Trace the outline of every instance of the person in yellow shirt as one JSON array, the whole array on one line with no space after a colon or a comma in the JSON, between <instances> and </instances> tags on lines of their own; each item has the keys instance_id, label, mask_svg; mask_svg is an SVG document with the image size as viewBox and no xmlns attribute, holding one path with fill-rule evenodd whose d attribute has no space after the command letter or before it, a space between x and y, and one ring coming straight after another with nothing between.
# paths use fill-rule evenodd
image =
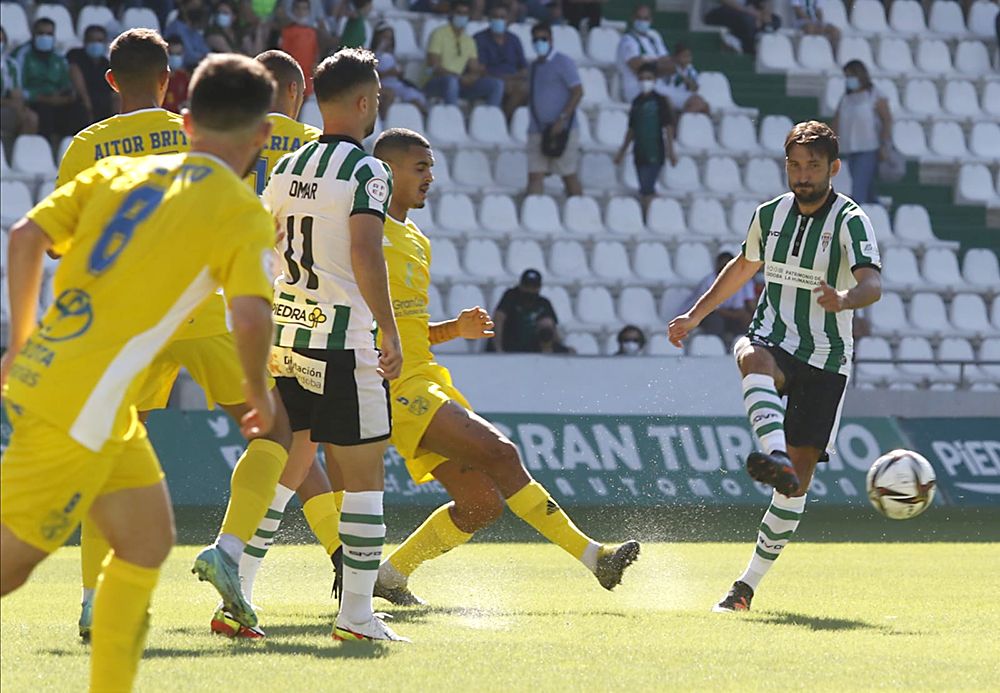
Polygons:
<instances>
[{"instance_id":1,"label":"person in yellow shirt","mask_svg":"<svg viewBox=\"0 0 1000 693\"><path fill-rule=\"evenodd\" d=\"M113 550L105 559L95 598L90 683L91 691L131 690L144 646L151 595L174 539L173 516L163 474L134 405L141 383L137 377L201 302L221 285L229 298L249 408L241 423L247 437L264 436L274 425L281 407L269 389L266 365L272 335L270 275L265 269L274 238L273 220L240 179L271 131L267 118L275 83L259 64L239 56L209 56L192 80L192 105L183 122L192 147L189 153L135 158L107 157L56 190L13 226L10 235L9 295L11 308L11 345L0 363L0 384L9 388L4 402L15 428L0 471L0 595L22 586L36 565L65 542L86 514L110 540ZM63 256L54 279L57 298L36 328L34 311L41 285L43 255L50 249Z\"/></svg>"},{"instance_id":2,"label":"person in yellow shirt","mask_svg":"<svg viewBox=\"0 0 1000 693\"><path fill-rule=\"evenodd\" d=\"M457 105L458 99L481 100L491 106L500 107L504 94L504 81L488 76L478 59L478 51L475 41L466 31L470 12L469 3L464 0L457 0L452 6L449 23L438 28L431 35L428 42L427 65L432 74L424 89L426 96L442 98L446 104Z\"/></svg>"}]
</instances>

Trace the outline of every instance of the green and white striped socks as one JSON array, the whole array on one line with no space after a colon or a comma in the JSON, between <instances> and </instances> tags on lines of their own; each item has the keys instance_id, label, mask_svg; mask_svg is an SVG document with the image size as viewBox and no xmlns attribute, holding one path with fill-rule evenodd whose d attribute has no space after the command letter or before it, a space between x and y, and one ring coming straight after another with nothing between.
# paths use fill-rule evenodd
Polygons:
<instances>
[{"instance_id":1,"label":"green and white striped socks","mask_svg":"<svg viewBox=\"0 0 1000 693\"><path fill-rule=\"evenodd\" d=\"M265 515L254 534L246 545L240 559L239 570L241 585L246 600L252 603L252 598L254 582L262 562L273 542L274 537L282 521L285 508L296 491L279 484L276 488L274 497Z\"/></svg>"},{"instance_id":2,"label":"green and white striped socks","mask_svg":"<svg viewBox=\"0 0 1000 693\"><path fill-rule=\"evenodd\" d=\"M343 546L344 588L340 615L350 623L365 624L373 617L372 596L381 561L386 530L383 518L383 491L365 491L361 492L345 492L340 515L340 536Z\"/></svg>"},{"instance_id":3,"label":"green and white striped socks","mask_svg":"<svg viewBox=\"0 0 1000 693\"><path fill-rule=\"evenodd\" d=\"M778 450L786 452L786 445L784 427L785 409L773 378L766 374L752 373L743 378L742 383L744 402L751 427L759 440L764 451L769 454Z\"/></svg>"},{"instance_id":4,"label":"green and white striped socks","mask_svg":"<svg viewBox=\"0 0 1000 693\"><path fill-rule=\"evenodd\" d=\"M739 580L747 584L756 591L759 582L771 567L798 527L805 506L806 496L796 497L789 497L773 491L771 504L765 514L759 527L756 546L748 566Z\"/></svg>"}]
</instances>

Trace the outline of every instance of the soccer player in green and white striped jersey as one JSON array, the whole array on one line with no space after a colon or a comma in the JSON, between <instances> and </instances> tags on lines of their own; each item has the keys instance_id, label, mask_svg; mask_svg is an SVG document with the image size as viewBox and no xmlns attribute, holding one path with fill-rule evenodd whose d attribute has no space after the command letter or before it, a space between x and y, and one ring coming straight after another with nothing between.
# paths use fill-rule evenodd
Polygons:
<instances>
[{"instance_id":1,"label":"soccer player in green and white striped jersey","mask_svg":"<svg viewBox=\"0 0 1000 693\"><path fill-rule=\"evenodd\" d=\"M733 350L742 375L743 396L750 423L764 450L749 454L746 469L755 480L774 486L773 498L760 526L757 542L748 567L714 611L747 610L758 585L798 527L814 469L835 438L853 353L852 311L875 303L881 296L880 257L871 221L855 202L832 189L831 180L840 170L837 135L826 124L810 121L797 124L785 139L786 171L791 191L757 207L740 254L723 269L711 287L690 310L671 321L667 334L676 346L706 317L763 267L766 284L746 336L738 341ZM781 397L788 397L786 410Z\"/></svg>"}]
</instances>

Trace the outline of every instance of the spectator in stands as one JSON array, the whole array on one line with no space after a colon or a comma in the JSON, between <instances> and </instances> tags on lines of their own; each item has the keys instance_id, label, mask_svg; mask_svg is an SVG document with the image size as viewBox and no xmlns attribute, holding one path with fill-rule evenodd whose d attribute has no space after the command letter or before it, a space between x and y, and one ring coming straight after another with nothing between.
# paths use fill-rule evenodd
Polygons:
<instances>
[{"instance_id":1,"label":"spectator in stands","mask_svg":"<svg viewBox=\"0 0 1000 693\"><path fill-rule=\"evenodd\" d=\"M719 0L718 4L705 15L706 24L726 27L739 41L743 54L755 55L757 37L761 31L776 31L781 25L781 19L773 12L771 0Z\"/></svg>"},{"instance_id":2,"label":"spectator in stands","mask_svg":"<svg viewBox=\"0 0 1000 693\"><path fill-rule=\"evenodd\" d=\"M380 107L384 119L391 104L395 102L412 103L426 114L426 98L420 89L405 79L395 56L395 42L394 31L391 25L383 23L377 26L374 30L370 48L378 60L378 70L381 82Z\"/></svg>"},{"instance_id":3,"label":"spectator in stands","mask_svg":"<svg viewBox=\"0 0 1000 693\"><path fill-rule=\"evenodd\" d=\"M373 5L372 0L342 0L336 14L338 21L338 31L340 39L340 47L347 48L355 48L364 47L367 43L367 19L371 13Z\"/></svg>"},{"instance_id":4,"label":"spectator in stands","mask_svg":"<svg viewBox=\"0 0 1000 693\"><path fill-rule=\"evenodd\" d=\"M495 336L492 341L496 352L524 352L537 351L538 341L538 323L540 318L549 317L555 325L558 320L551 303L540 294L542 279L540 272L534 269L527 269L522 274L518 285L505 292L494 312Z\"/></svg>"},{"instance_id":5,"label":"spectator in stands","mask_svg":"<svg viewBox=\"0 0 1000 693\"><path fill-rule=\"evenodd\" d=\"M216 5L204 34L205 41L213 52L250 54L252 37L244 34L243 29L237 17L235 6L227 0L223 0Z\"/></svg>"},{"instance_id":6,"label":"spectator in stands","mask_svg":"<svg viewBox=\"0 0 1000 693\"><path fill-rule=\"evenodd\" d=\"M84 125L82 107L70 80L68 63L65 57L55 51L55 25L50 19L42 18L34 21L32 41L17 52L20 63L22 91L30 107L38 115L38 132L57 143L59 138L75 134Z\"/></svg>"},{"instance_id":7,"label":"spectator in stands","mask_svg":"<svg viewBox=\"0 0 1000 693\"><path fill-rule=\"evenodd\" d=\"M410 10L416 12L423 12L446 15L450 14L453 10L456 3L454 0L410 0L409 5ZM485 0L469 0L468 4L470 8L470 16L475 19L479 19L483 16L485 5Z\"/></svg>"},{"instance_id":8,"label":"spectator in stands","mask_svg":"<svg viewBox=\"0 0 1000 693\"><path fill-rule=\"evenodd\" d=\"M630 144L634 141L634 159L639 186L640 201L645 215L654 196L656 182L668 156L672 165L676 165L673 136L674 120L673 108L664 96L655 91L657 70L654 64L648 63L639 69L640 94L632 101L629 117L629 122L623 142L615 158L615 164L621 164Z\"/></svg>"},{"instance_id":9,"label":"spectator in stands","mask_svg":"<svg viewBox=\"0 0 1000 693\"><path fill-rule=\"evenodd\" d=\"M107 31L102 25L90 25L84 31L84 47L70 50L67 55L70 79L76 92L80 95L88 123L96 122L117 113L117 94L112 90L105 77L110 65L107 55Z\"/></svg>"},{"instance_id":10,"label":"spectator in stands","mask_svg":"<svg viewBox=\"0 0 1000 693\"><path fill-rule=\"evenodd\" d=\"M693 56L691 48L685 44L678 43L673 54L674 72L659 81L666 86L657 85L659 91L669 98L674 108L677 113L702 113L709 114L711 109L706 101L697 93L699 86L698 72L693 65Z\"/></svg>"},{"instance_id":11,"label":"spectator in stands","mask_svg":"<svg viewBox=\"0 0 1000 693\"><path fill-rule=\"evenodd\" d=\"M475 35L479 60L489 76L503 81L504 85L503 109L509 121L517 108L527 103L527 63L520 39L508 29L509 11L506 5L497 3L490 11L489 26Z\"/></svg>"},{"instance_id":12,"label":"spectator in stands","mask_svg":"<svg viewBox=\"0 0 1000 693\"><path fill-rule=\"evenodd\" d=\"M177 35L182 39L185 50L185 66L192 71L196 66L210 51L209 47L203 34L209 18L209 14L201 0L181 0L176 18L165 28L164 35Z\"/></svg>"},{"instance_id":13,"label":"spectator in stands","mask_svg":"<svg viewBox=\"0 0 1000 693\"><path fill-rule=\"evenodd\" d=\"M191 77L190 71L186 68L184 60L184 45L182 39L178 36L169 36L168 40L168 65L171 71L167 91L163 103L163 108L179 114L181 109L188 107L188 90Z\"/></svg>"},{"instance_id":14,"label":"spectator in stands","mask_svg":"<svg viewBox=\"0 0 1000 693\"><path fill-rule=\"evenodd\" d=\"M574 349L565 345L562 341L557 329L557 325L554 317L547 315L543 315L538 318L535 327L535 346L528 351L540 353L565 354L571 354L576 353Z\"/></svg>"},{"instance_id":15,"label":"spectator in stands","mask_svg":"<svg viewBox=\"0 0 1000 693\"><path fill-rule=\"evenodd\" d=\"M568 197L582 194L578 173L581 154L576 116L576 110L583 96L583 89L576 65L568 56L555 50L553 46L551 26L540 22L532 27L533 46L538 57L530 67L529 80L529 107L530 117L527 148L528 168L528 194L542 194L545 176L555 173L563 178Z\"/></svg>"},{"instance_id":16,"label":"spectator in stands","mask_svg":"<svg viewBox=\"0 0 1000 693\"><path fill-rule=\"evenodd\" d=\"M21 88L20 69L17 63L9 54L8 40L5 30L0 25L0 139L8 155L14 139L20 134L32 134L37 131L38 123L37 115L27 105Z\"/></svg>"},{"instance_id":17,"label":"spectator in stands","mask_svg":"<svg viewBox=\"0 0 1000 693\"><path fill-rule=\"evenodd\" d=\"M646 342L646 337L643 331L638 327L634 325L626 325L620 331L617 336L618 349L614 355L627 355L632 356L641 354L645 348Z\"/></svg>"},{"instance_id":18,"label":"spectator in stands","mask_svg":"<svg viewBox=\"0 0 1000 693\"><path fill-rule=\"evenodd\" d=\"M825 22L822 8L823 0L790 0L790 5L793 15L794 26L805 34L810 35L825 35L835 50L837 48L840 38L840 30L835 26Z\"/></svg>"},{"instance_id":19,"label":"spectator in stands","mask_svg":"<svg viewBox=\"0 0 1000 693\"><path fill-rule=\"evenodd\" d=\"M632 102L639 94L639 69L649 64L655 69L656 77L661 78L673 74L675 70L674 62L659 32L652 27L652 10L648 4L638 4L634 11L630 29L620 39L617 51L617 60L623 95L626 102ZM666 82L659 86L666 87Z\"/></svg>"},{"instance_id":20,"label":"spectator in stands","mask_svg":"<svg viewBox=\"0 0 1000 693\"><path fill-rule=\"evenodd\" d=\"M602 20L603 5L609 0L563 0L562 12L566 22L579 30L588 29L599 26Z\"/></svg>"},{"instance_id":21,"label":"spectator in stands","mask_svg":"<svg viewBox=\"0 0 1000 693\"><path fill-rule=\"evenodd\" d=\"M442 98L448 105L456 105L460 97L471 100L481 99L491 106L501 106L504 94L504 81L487 75L478 59L478 50L475 41L465 30L469 20L470 5L463 0L458 0L452 9L448 24L440 27L431 34L428 45L427 64L433 74L425 86L426 96Z\"/></svg>"},{"instance_id":22,"label":"spectator in stands","mask_svg":"<svg viewBox=\"0 0 1000 693\"><path fill-rule=\"evenodd\" d=\"M844 70L846 91L838 106L832 127L839 137L841 157L848 165L852 181L851 197L856 203L863 204L875 201L874 183L879 160L892 154L892 117L887 98L875 87L865 64L858 60L852 60L845 65Z\"/></svg>"},{"instance_id":23,"label":"spectator in stands","mask_svg":"<svg viewBox=\"0 0 1000 693\"><path fill-rule=\"evenodd\" d=\"M317 23L314 17L309 0L294 0L291 10L290 22L282 28L280 38L280 47L299 63L306 77L305 97L313 93L312 75L321 54L321 45L328 43L330 39L325 27L325 19Z\"/></svg>"},{"instance_id":24,"label":"spectator in stands","mask_svg":"<svg viewBox=\"0 0 1000 693\"><path fill-rule=\"evenodd\" d=\"M704 333L718 336L728 345L746 332L754 312L757 296L753 279L738 289L735 294L725 301L707 318L699 326ZM716 258L716 271L707 275L693 290L691 302L704 294L711 286L718 275L734 257L733 253L725 251L718 254Z\"/></svg>"}]
</instances>

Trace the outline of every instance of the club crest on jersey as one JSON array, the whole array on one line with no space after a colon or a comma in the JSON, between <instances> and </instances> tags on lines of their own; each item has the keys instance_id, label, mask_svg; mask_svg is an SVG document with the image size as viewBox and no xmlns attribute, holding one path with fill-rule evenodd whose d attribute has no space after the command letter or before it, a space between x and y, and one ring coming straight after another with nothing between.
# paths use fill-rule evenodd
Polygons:
<instances>
[{"instance_id":1,"label":"club crest on jersey","mask_svg":"<svg viewBox=\"0 0 1000 693\"><path fill-rule=\"evenodd\" d=\"M388 199L389 191L386 181L376 178L372 178L365 184L365 189L368 196L378 202L383 203Z\"/></svg>"}]
</instances>

